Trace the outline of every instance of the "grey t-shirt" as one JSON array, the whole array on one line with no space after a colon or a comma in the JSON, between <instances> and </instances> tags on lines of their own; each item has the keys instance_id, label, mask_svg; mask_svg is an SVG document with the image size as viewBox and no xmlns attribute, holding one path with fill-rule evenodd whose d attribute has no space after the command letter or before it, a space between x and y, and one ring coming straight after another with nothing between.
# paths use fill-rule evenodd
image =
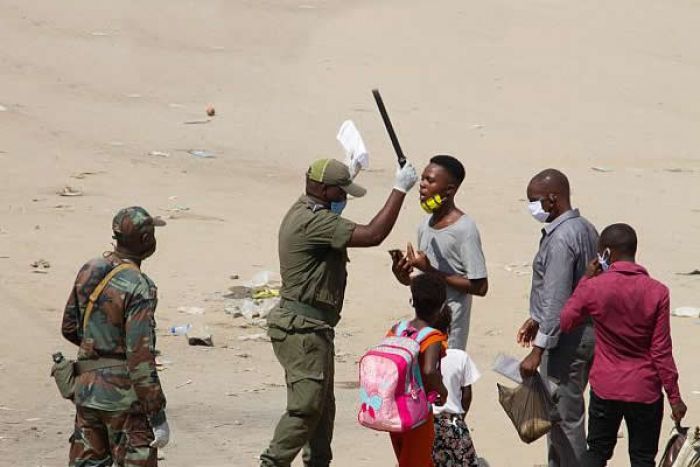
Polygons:
<instances>
[{"instance_id":1,"label":"grey t-shirt","mask_svg":"<svg viewBox=\"0 0 700 467\"><path fill-rule=\"evenodd\" d=\"M418 227L418 249L425 252L432 266L445 274L458 275L471 279L482 279L488 276L479 233L475 222L465 213L458 221L451 225L442 229L435 229L430 226L431 216L426 217ZM449 342L449 347L464 350L466 346L469 329L472 296L452 288L448 286L447 291L448 304L451 308L453 321L450 331Z\"/></svg>"}]
</instances>

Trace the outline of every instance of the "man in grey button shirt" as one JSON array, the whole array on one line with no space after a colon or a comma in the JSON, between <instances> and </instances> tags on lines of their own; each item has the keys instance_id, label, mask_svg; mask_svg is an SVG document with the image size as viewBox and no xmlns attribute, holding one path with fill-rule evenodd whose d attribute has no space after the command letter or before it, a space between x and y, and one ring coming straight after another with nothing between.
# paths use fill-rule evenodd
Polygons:
<instances>
[{"instance_id":1,"label":"man in grey button shirt","mask_svg":"<svg viewBox=\"0 0 700 467\"><path fill-rule=\"evenodd\" d=\"M593 356L594 336L591 322L586 323L570 334L560 334L560 313L564 305L585 273L587 265L595 256L597 251L598 234L594 226L571 207L569 182L564 174L554 169L547 169L536 175L526 188L530 211L534 218L543 223L548 223L542 230L539 250L533 262L533 275L530 299L530 317L518 331L517 340L522 346L533 347L530 353L521 363L520 372L525 377L534 375L539 367L543 377L548 378L558 385L554 397L558 413L552 415L560 419L548 436L548 449L549 467L577 467L586 448L584 393Z\"/></svg>"}]
</instances>

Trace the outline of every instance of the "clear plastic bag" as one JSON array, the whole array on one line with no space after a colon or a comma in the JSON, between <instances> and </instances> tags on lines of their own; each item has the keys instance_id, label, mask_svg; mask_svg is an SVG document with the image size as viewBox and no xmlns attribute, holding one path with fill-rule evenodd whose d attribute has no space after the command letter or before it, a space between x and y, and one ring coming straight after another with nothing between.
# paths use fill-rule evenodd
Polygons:
<instances>
[{"instance_id":1,"label":"clear plastic bag","mask_svg":"<svg viewBox=\"0 0 700 467\"><path fill-rule=\"evenodd\" d=\"M691 434L688 428L684 428L677 425L673 430L672 435L667 444L658 467L696 467L700 466L700 428L695 428Z\"/></svg>"}]
</instances>

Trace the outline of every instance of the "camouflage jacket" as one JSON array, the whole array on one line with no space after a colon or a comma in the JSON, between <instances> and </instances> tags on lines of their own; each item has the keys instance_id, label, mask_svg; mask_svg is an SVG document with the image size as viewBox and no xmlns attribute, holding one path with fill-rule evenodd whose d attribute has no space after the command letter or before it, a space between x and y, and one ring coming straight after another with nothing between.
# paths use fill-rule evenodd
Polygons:
<instances>
[{"instance_id":1,"label":"camouflage jacket","mask_svg":"<svg viewBox=\"0 0 700 467\"><path fill-rule=\"evenodd\" d=\"M78 274L64 312L61 334L69 341L79 346L78 360L95 359L101 357L126 359L126 367L108 368L83 373L77 379L74 403L78 405L108 411L136 410L144 412L156 422L162 417L166 402L155 366L155 321L154 314L157 303L157 290L154 282L138 269L127 269L118 273L105 288L95 304L85 331L82 326L85 309L90 295L106 274L123 261L114 254L108 254L103 257L94 259L85 264Z\"/></svg>"}]
</instances>

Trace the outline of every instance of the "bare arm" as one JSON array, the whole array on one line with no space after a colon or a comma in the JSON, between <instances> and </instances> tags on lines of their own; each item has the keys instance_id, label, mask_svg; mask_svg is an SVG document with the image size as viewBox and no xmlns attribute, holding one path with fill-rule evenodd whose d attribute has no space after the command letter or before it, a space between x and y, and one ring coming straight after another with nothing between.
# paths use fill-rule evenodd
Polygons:
<instances>
[{"instance_id":1,"label":"bare arm","mask_svg":"<svg viewBox=\"0 0 700 467\"><path fill-rule=\"evenodd\" d=\"M349 241L346 247L370 247L380 245L389 234L393 228L397 219L406 194L396 189L393 189L383 207L367 225L357 225L353 232Z\"/></svg>"},{"instance_id":2,"label":"bare arm","mask_svg":"<svg viewBox=\"0 0 700 467\"><path fill-rule=\"evenodd\" d=\"M469 279L459 275L449 274L443 273L433 268L431 268L430 272L439 274L443 276L447 285L461 292L482 297L486 295L488 291L488 278L476 279Z\"/></svg>"},{"instance_id":3,"label":"bare arm","mask_svg":"<svg viewBox=\"0 0 700 467\"><path fill-rule=\"evenodd\" d=\"M436 401L436 405L443 405L447 398L447 390L443 383L439 364L440 362L442 344L438 342L429 346L424 353L422 368L422 375L425 388L428 393L434 391L438 393L440 397L438 401Z\"/></svg>"},{"instance_id":4,"label":"bare arm","mask_svg":"<svg viewBox=\"0 0 700 467\"><path fill-rule=\"evenodd\" d=\"M465 414L468 413L472 402L472 390L471 385L462 388L461 400L461 404Z\"/></svg>"}]
</instances>

